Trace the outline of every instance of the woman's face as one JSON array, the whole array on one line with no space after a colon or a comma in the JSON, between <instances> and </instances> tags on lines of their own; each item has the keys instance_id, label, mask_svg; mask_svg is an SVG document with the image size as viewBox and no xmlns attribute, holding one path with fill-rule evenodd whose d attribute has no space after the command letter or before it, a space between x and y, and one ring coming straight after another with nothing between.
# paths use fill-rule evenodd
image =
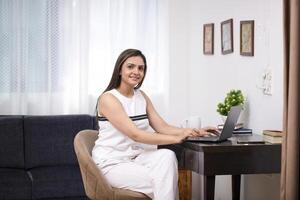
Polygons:
<instances>
[{"instance_id":1,"label":"woman's face","mask_svg":"<svg viewBox=\"0 0 300 200\"><path fill-rule=\"evenodd\" d=\"M123 63L122 68L120 73L121 77L121 84L125 84L131 86L131 87L135 87L137 84L141 82L144 76L144 71L145 67L143 59L139 56L134 56L136 57L130 57Z\"/></svg>"}]
</instances>

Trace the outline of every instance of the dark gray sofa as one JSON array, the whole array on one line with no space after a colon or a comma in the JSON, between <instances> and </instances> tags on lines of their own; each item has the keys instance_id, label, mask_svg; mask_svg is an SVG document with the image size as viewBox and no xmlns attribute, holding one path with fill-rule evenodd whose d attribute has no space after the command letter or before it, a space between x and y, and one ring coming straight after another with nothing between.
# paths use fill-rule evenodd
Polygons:
<instances>
[{"instance_id":1,"label":"dark gray sofa","mask_svg":"<svg viewBox=\"0 0 300 200\"><path fill-rule=\"evenodd\" d=\"M97 125L94 117L86 115L26 116L17 116L0 116L0 200L13 199L69 199L75 200L86 199L79 168L73 145L73 140L75 136L80 130L89 129L96 129Z\"/></svg>"}]
</instances>

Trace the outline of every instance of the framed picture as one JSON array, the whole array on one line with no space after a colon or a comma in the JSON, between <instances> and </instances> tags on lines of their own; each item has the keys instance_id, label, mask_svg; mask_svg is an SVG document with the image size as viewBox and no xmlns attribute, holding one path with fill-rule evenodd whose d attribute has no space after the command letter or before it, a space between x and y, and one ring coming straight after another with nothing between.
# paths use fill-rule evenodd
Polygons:
<instances>
[{"instance_id":1,"label":"framed picture","mask_svg":"<svg viewBox=\"0 0 300 200\"><path fill-rule=\"evenodd\" d=\"M248 21L241 21L240 24L240 54L246 56L254 56L254 20L250 20Z\"/></svg>"},{"instance_id":2,"label":"framed picture","mask_svg":"<svg viewBox=\"0 0 300 200\"><path fill-rule=\"evenodd\" d=\"M233 19L231 19L221 22L221 48L222 54L226 54L234 52L233 51Z\"/></svg>"},{"instance_id":3,"label":"framed picture","mask_svg":"<svg viewBox=\"0 0 300 200\"><path fill-rule=\"evenodd\" d=\"M214 54L214 24L212 23L208 24L204 24L203 27L203 53L206 54Z\"/></svg>"}]
</instances>

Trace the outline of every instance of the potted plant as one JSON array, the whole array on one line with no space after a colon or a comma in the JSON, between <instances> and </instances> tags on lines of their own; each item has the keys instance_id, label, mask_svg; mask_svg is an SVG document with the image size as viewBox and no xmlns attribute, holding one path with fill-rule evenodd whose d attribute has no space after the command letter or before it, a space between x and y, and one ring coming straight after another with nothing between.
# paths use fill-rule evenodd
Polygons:
<instances>
[{"instance_id":1,"label":"potted plant","mask_svg":"<svg viewBox=\"0 0 300 200\"><path fill-rule=\"evenodd\" d=\"M223 102L218 103L217 107L217 111L221 116L223 120L223 122L226 118L231 107L234 106L239 105L243 105L245 101L244 95L243 94L241 90L234 90L234 89L227 93L227 94Z\"/></svg>"}]
</instances>

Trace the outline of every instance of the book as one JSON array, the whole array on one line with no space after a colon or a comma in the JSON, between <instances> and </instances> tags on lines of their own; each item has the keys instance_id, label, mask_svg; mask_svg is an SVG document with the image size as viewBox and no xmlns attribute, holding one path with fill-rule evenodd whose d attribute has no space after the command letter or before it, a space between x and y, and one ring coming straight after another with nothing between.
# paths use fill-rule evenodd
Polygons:
<instances>
[{"instance_id":1,"label":"book","mask_svg":"<svg viewBox=\"0 0 300 200\"><path fill-rule=\"evenodd\" d=\"M275 137L282 137L283 136L283 132L278 130L263 130L263 135L267 135Z\"/></svg>"},{"instance_id":2,"label":"book","mask_svg":"<svg viewBox=\"0 0 300 200\"><path fill-rule=\"evenodd\" d=\"M237 123L235 126L235 130L243 128L243 123ZM223 129L224 125L225 124L220 124L218 125L217 126L218 129Z\"/></svg>"},{"instance_id":3,"label":"book","mask_svg":"<svg viewBox=\"0 0 300 200\"><path fill-rule=\"evenodd\" d=\"M283 132L279 130L263 130L263 137L266 142L273 143L281 143L282 141Z\"/></svg>"},{"instance_id":4,"label":"book","mask_svg":"<svg viewBox=\"0 0 300 200\"><path fill-rule=\"evenodd\" d=\"M233 134L252 134L252 129L246 128L239 128L241 129L237 129L233 131Z\"/></svg>"},{"instance_id":5,"label":"book","mask_svg":"<svg viewBox=\"0 0 300 200\"><path fill-rule=\"evenodd\" d=\"M255 135L249 134L251 135L247 134L246 134L241 136L236 137L237 144L262 144L267 143L262 139L264 138L260 135L253 134Z\"/></svg>"},{"instance_id":6,"label":"book","mask_svg":"<svg viewBox=\"0 0 300 200\"><path fill-rule=\"evenodd\" d=\"M263 137L264 141L271 143L282 143L282 137L280 136L272 136L263 134Z\"/></svg>"}]
</instances>

